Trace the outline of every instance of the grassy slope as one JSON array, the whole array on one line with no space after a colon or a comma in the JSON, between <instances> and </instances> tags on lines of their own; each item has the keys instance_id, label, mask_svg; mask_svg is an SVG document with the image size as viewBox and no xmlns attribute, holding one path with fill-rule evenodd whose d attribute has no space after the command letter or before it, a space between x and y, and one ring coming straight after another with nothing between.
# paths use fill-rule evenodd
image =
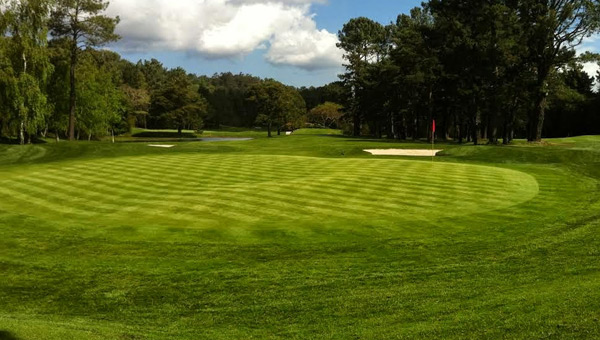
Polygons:
<instances>
[{"instance_id":1,"label":"grassy slope","mask_svg":"<svg viewBox=\"0 0 600 340\"><path fill-rule=\"evenodd\" d=\"M585 137L551 141L547 146L481 147L447 145L438 162L391 157L378 160L360 151L364 148L398 147L423 148L427 145L351 139L300 132L296 136L227 143L179 143L175 149L154 149L142 144L78 143L20 147L0 146L0 322L0 329L20 339L97 339L298 338L344 339L367 338L591 338L600 336L600 245L599 230L600 137Z\"/></svg>"}]
</instances>

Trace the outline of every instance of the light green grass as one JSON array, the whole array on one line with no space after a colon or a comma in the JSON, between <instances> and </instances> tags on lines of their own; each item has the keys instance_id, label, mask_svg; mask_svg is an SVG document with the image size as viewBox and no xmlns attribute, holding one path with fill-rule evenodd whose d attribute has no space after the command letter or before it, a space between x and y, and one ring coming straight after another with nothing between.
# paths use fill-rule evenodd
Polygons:
<instances>
[{"instance_id":1,"label":"light green grass","mask_svg":"<svg viewBox=\"0 0 600 340\"><path fill-rule=\"evenodd\" d=\"M432 160L401 157L374 158L361 150L368 148L428 148L426 144L348 138L323 131L301 131L290 137L219 143L177 143L174 149L155 149L139 143L64 143L19 147L0 144L0 336L22 339L259 339L506 338L600 338L600 233L600 136L548 141L547 145L495 147L442 144L443 156Z\"/></svg>"}]
</instances>

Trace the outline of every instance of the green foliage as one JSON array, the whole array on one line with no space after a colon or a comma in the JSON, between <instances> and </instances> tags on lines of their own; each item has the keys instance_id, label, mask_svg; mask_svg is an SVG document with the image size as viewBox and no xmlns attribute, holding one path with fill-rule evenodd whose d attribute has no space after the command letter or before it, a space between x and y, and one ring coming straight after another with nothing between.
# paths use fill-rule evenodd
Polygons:
<instances>
[{"instance_id":1,"label":"green foliage","mask_svg":"<svg viewBox=\"0 0 600 340\"><path fill-rule=\"evenodd\" d=\"M530 111L528 131L528 141L540 141L542 136L549 86L549 80L555 70L567 64L574 59L575 55L574 47L581 44L582 40L600 30L600 3L596 1L583 0L565 1L554 1L542 2L530 0L518 2L518 8L525 38L528 47L527 60L536 70L536 78L533 84L534 105L535 109Z\"/></svg>"},{"instance_id":2,"label":"green foliage","mask_svg":"<svg viewBox=\"0 0 600 340\"><path fill-rule=\"evenodd\" d=\"M343 114L342 112L343 106L339 104L330 102L326 102L309 111L308 118L308 122L320 125L321 127L334 128L338 127Z\"/></svg>"},{"instance_id":3,"label":"green foliage","mask_svg":"<svg viewBox=\"0 0 600 340\"><path fill-rule=\"evenodd\" d=\"M600 116L597 114L598 110L597 102L598 95L592 91L594 80L591 76L584 72L581 65L576 64L571 67L566 67L559 72L552 75L549 80L549 87L551 90L548 99L547 121L545 125L545 132L547 136L553 137L592 134L596 132L595 128L600 126Z\"/></svg>"},{"instance_id":4,"label":"green foliage","mask_svg":"<svg viewBox=\"0 0 600 340\"><path fill-rule=\"evenodd\" d=\"M257 112L259 113L256 120L257 123L268 127L268 136L271 137L271 131L273 127L279 132L283 129L293 129L301 127L303 118L306 113L306 105L303 98L295 88L286 86L274 80L268 79L251 87L248 92L248 101L254 104Z\"/></svg>"},{"instance_id":5,"label":"green foliage","mask_svg":"<svg viewBox=\"0 0 600 340\"><path fill-rule=\"evenodd\" d=\"M55 0L56 3L53 10L50 24L52 36L58 38L66 37L72 40L69 42L77 47L91 48L101 46L120 39L118 35L114 33L116 26L119 22L119 18L111 18L100 14L106 11L109 3L103 0Z\"/></svg>"},{"instance_id":6,"label":"green foliage","mask_svg":"<svg viewBox=\"0 0 600 340\"><path fill-rule=\"evenodd\" d=\"M99 137L105 136L111 134L111 130L121 121L122 105L122 95L114 83L110 72L96 62L92 55L87 53L81 56L77 71L79 78L77 89L77 96L79 100L79 104L77 108L78 125L78 130L90 139L94 136Z\"/></svg>"},{"instance_id":7,"label":"green foliage","mask_svg":"<svg viewBox=\"0 0 600 340\"><path fill-rule=\"evenodd\" d=\"M338 81L319 87L302 87L298 89L300 93L306 102L307 110L311 110L317 106L326 102L331 102L343 104L347 102L348 98L348 92L342 81Z\"/></svg>"},{"instance_id":8,"label":"green foliage","mask_svg":"<svg viewBox=\"0 0 600 340\"><path fill-rule=\"evenodd\" d=\"M69 61L68 50L62 47L63 41L54 40L50 42L49 51L50 61L55 69L49 80L47 91L49 102L53 109L49 118L49 130L53 132L56 138L60 138L60 135L68 135L69 117L69 74L70 70Z\"/></svg>"},{"instance_id":9,"label":"green foliage","mask_svg":"<svg viewBox=\"0 0 600 340\"><path fill-rule=\"evenodd\" d=\"M436 118L438 125L437 137L444 140L452 137L462 143L466 139L477 144L483 139L495 145L501 137L507 145L516 135L527 136L530 141L540 141L547 105L556 105L560 110L560 96L548 97L552 89L549 79L566 65L597 60L597 56L590 53L575 58L575 48L586 37L600 29L600 4L596 1L501 1L431 0L411 11L410 15L400 15L395 24L385 26L363 17L350 20L339 33L339 47L345 50L346 72L342 77L349 100L343 103L352 121L355 136L368 130L373 136L406 139L432 138L431 121ZM583 95L590 90L579 87L577 91ZM313 93L306 91L306 97L314 97ZM586 95L586 100L590 102L594 98Z\"/></svg>"},{"instance_id":10,"label":"green foliage","mask_svg":"<svg viewBox=\"0 0 600 340\"><path fill-rule=\"evenodd\" d=\"M255 122L257 114L247 102L248 91L251 86L260 82L259 78L243 74L221 73L210 77L204 77L201 81L199 91L207 100L209 104L209 110L207 118L207 126L219 128L222 125L252 127Z\"/></svg>"},{"instance_id":11,"label":"green foliage","mask_svg":"<svg viewBox=\"0 0 600 340\"><path fill-rule=\"evenodd\" d=\"M198 130L202 128L203 124L203 118L207 112L207 105L206 101L198 92L198 88L192 82L190 76L182 69L179 68L169 71L164 83L154 95L152 101L150 113L151 117L156 124L167 124L176 129L180 132L185 129L192 130Z\"/></svg>"},{"instance_id":12,"label":"green foliage","mask_svg":"<svg viewBox=\"0 0 600 340\"><path fill-rule=\"evenodd\" d=\"M148 115L151 102L151 97L146 89L142 88L135 88L129 85L125 84L120 87L120 90L123 95L124 103L124 107L127 116L126 119L128 123L129 130L135 127L137 122L144 123L146 126L146 120Z\"/></svg>"},{"instance_id":13,"label":"green foliage","mask_svg":"<svg viewBox=\"0 0 600 340\"><path fill-rule=\"evenodd\" d=\"M386 55L388 51L388 35L389 31L382 25L370 19L363 17L354 19L351 19L338 33L339 42L338 47L346 51L344 57L347 61L346 67L347 71L341 78L346 86L353 93L348 97L350 98L347 109L353 117L354 127L354 135L359 137L361 119L365 118L371 108L373 90L371 77L372 66L380 62Z\"/></svg>"},{"instance_id":14,"label":"green foliage","mask_svg":"<svg viewBox=\"0 0 600 340\"><path fill-rule=\"evenodd\" d=\"M157 92L161 89L167 78L167 71L165 67L159 61L155 59L151 59L150 61L146 60L138 62L135 68L139 69L142 74L150 92L151 93Z\"/></svg>"},{"instance_id":15,"label":"green foliage","mask_svg":"<svg viewBox=\"0 0 600 340\"><path fill-rule=\"evenodd\" d=\"M3 26L9 36L2 37L0 48L3 52L0 61L0 99L4 99L0 102L0 111L5 111L5 117L0 119L5 129L13 132L18 131L21 145L25 143L26 135L29 142L46 123L46 117L49 112L45 90L47 80L53 69L49 61L46 46L47 28L46 24L51 2L43 0L30 0L20 1L14 0L7 3L7 7L3 12Z\"/></svg>"},{"instance_id":16,"label":"green foliage","mask_svg":"<svg viewBox=\"0 0 600 340\"><path fill-rule=\"evenodd\" d=\"M395 23L385 26L363 17L350 20L339 32L340 45L346 52L347 71L341 81L323 86L298 89L309 111L329 101L344 105L341 128L352 133L403 139L431 138L431 119L438 121L438 138L478 142L484 138L494 145L501 136L505 143L511 142L516 135L535 139L547 110L550 121L545 124L545 133L550 136L575 133L592 133L599 99L589 88L590 81L576 72L564 72L580 63L598 61L597 54L585 53L576 58L573 49L581 39L598 30L598 3L587 1L537 3L533 1L508 2L504 1L472 2L461 0L432 0L411 11L410 15L400 15ZM0 106L0 133L11 136L44 135L48 129L58 136L73 135L77 130L85 134L94 129L98 135L108 126L100 121L110 121L119 133L136 127L196 129L204 125L209 127L236 126L252 127L257 122L279 129L293 129L304 125L305 113L298 111L274 116L259 112L257 102L249 100L251 88L262 81L258 78L244 74L221 73L211 77L188 75L182 90L174 88L172 72L155 59L132 64L113 52L92 49L119 38L113 31L120 20L103 16L109 3L98 0L61 0L54 2L47 0L5 1L0 18L0 74ZM90 77L107 86L111 91L76 99L77 92L90 94L97 83L76 85L79 59L91 57L103 75ZM99 98L112 98L119 102L107 104L109 120L97 115ZM29 79L20 75L24 68L38 83L36 91ZM303 107L300 97L289 96L292 107ZM46 46L48 27L54 39ZM74 115L82 115L82 122L78 121ZM78 100L84 108L76 109Z\"/></svg>"},{"instance_id":17,"label":"green foliage","mask_svg":"<svg viewBox=\"0 0 600 340\"><path fill-rule=\"evenodd\" d=\"M114 31L119 21L119 17L111 18L101 14L107 9L109 3L102 0L56 0L51 16L51 19L49 24L51 35L56 39L63 42L63 47L68 50L70 71L69 78L70 91L69 96L69 139L74 141L77 109L77 80L76 73L79 55L83 48L92 48L104 45L121 38Z\"/></svg>"}]
</instances>

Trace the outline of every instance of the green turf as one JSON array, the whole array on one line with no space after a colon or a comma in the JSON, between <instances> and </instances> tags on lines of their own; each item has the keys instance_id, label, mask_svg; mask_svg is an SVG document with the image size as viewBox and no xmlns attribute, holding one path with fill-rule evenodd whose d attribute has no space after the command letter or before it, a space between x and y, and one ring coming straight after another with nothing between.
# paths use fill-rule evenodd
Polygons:
<instances>
[{"instance_id":1,"label":"green turf","mask_svg":"<svg viewBox=\"0 0 600 340\"><path fill-rule=\"evenodd\" d=\"M254 131L217 131L209 135L255 137L254 141L177 143L173 149L152 149L144 143L52 143L30 146L0 145L0 339L37 339L345 339L422 338L465 339L599 338L600 334L600 137L585 137L547 141L544 145L478 146L440 145L445 151L436 160L401 157L374 157L361 151L367 148L427 148L428 144L347 138L326 130L300 130L293 135L268 139Z\"/></svg>"}]
</instances>

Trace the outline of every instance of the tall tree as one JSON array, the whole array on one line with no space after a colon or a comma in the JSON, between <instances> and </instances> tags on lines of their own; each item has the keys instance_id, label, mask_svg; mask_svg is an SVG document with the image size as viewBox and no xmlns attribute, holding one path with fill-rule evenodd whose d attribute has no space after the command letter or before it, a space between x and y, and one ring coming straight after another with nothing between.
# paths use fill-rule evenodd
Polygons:
<instances>
[{"instance_id":1,"label":"tall tree","mask_svg":"<svg viewBox=\"0 0 600 340\"><path fill-rule=\"evenodd\" d=\"M75 128L77 107L77 82L76 71L78 63L78 57L83 47L92 48L101 46L120 38L115 32L115 28L119 21L119 17L111 18L102 14L107 8L109 3L102 0L56 0L56 5L51 17L50 27L52 36L58 39L64 39L68 46L70 61L70 74L69 81L70 85L69 104L69 140L75 140Z\"/></svg>"},{"instance_id":2,"label":"tall tree","mask_svg":"<svg viewBox=\"0 0 600 340\"><path fill-rule=\"evenodd\" d=\"M549 91L549 79L556 70L571 60L574 55L574 47L581 44L582 40L600 29L600 2L595 0L524 0L518 2L520 17L523 23L524 31L528 39L527 44L529 49L528 61L535 70L536 78L533 86L535 98L535 107L530 111L527 136L529 141L541 141Z\"/></svg>"},{"instance_id":3,"label":"tall tree","mask_svg":"<svg viewBox=\"0 0 600 340\"><path fill-rule=\"evenodd\" d=\"M402 15L398 16L392 40L393 49L391 53L392 69L393 74L390 80L394 85L389 88L393 91L390 97L395 106L404 108L399 113L394 113L394 132L400 129L402 137L406 138L408 126L412 126L410 135L415 139L420 137L419 129L421 125L430 126L434 113L434 92L439 81L440 65L436 51L436 46L432 42L433 18L428 10L414 7L409 15ZM427 138L433 137L429 132Z\"/></svg>"},{"instance_id":4,"label":"tall tree","mask_svg":"<svg viewBox=\"0 0 600 340\"><path fill-rule=\"evenodd\" d=\"M364 94L367 90L368 65L378 63L383 55L388 52L385 49L386 31L384 26L370 19L361 16L360 18L352 19L344 25L342 29L338 34L339 40L338 47L345 51L344 57L347 61L346 67L347 72L341 76L344 82L351 90L348 110L352 112L354 128L354 135L358 137L361 133L361 124L362 117L366 111L367 103L360 101L368 98Z\"/></svg>"},{"instance_id":5,"label":"tall tree","mask_svg":"<svg viewBox=\"0 0 600 340\"><path fill-rule=\"evenodd\" d=\"M258 113L257 123L266 125L268 130L268 136L272 138L272 130L274 126L280 134L281 129L288 123L292 124L306 113L306 105L304 100L297 90L293 88L271 79L268 79L260 83L254 85L249 89L248 100L254 104Z\"/></svg>"},{"instance_id":6,"label":"tall tree","mask_svg":"<svg viewBox=\"0 0 600 340\"><path fill-rule=\"evenodd\" d=\"M12 113L12 118L17 124L20 143L24 145L26 134L31 142L32 136L37 133L39 128L45 124L45 117L48 112L46 95L44 89L48 76L52 71L47 52L47 26L50 4L48 0L10 0L2 14L2 24L8 33L8 37L2 37L5 51L1 63L0 79L5 110Z\"/></svg>"},{"instance_id":7,"label":"tall tree","mask_svg":"<svg viewBox=\"0 0 600 340\"><path fill-rule=\"evenodd\" d=\"M152 99L150 114L153 118L155 123L158 122L163 126L167 125L176 128L180 136L185 128L197 130L201 128L203 124L203 116L205 116L207 109L207 105L206 101L198 92L198 87L191 81L191 77L181 68L168 71L167 77L160 90L156 91Z\"/></svg>"},{"instance_id":8,"label":"tall tree","mask_svg":"<svg viewBox=\"0 0 600 340\"><path fill-rule=\"evenodd\" d=\"M114 81L114 75L110 68L110 65L104 65L96 59L94 51L89 50L82 52L77 68L77 72L81 81L77 82L77 93L80 100L77 109L78 122L77 127L77 137L81 133L86 134L89 141L93 136L100 137L112 134L115 127L121 120L121 115L123 112L123 98Z\"/></svg>"}]
</instances>

